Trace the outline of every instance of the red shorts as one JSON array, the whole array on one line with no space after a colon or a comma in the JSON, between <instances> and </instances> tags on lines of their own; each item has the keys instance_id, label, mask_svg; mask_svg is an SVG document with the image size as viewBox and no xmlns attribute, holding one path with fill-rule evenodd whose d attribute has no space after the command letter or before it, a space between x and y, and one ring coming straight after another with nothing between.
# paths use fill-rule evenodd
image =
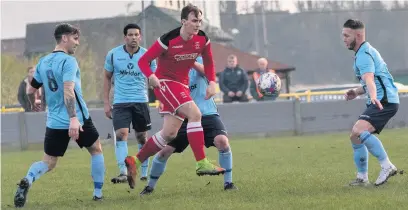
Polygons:
<instances>
[{"instance_id":1,"label":"red shorts","mask_svg":"<svg viewBox=\"0 0 408 210\"><path fill-rule=\"evenodd\" d=\"M154 91L156 97L162 105L162 107L158 109L160 114L170 114L176 117L181 120L184 120L185 117L178 113L177 112L178 109L185 104L193 102L192 98L190 96L190 91L188 86L176 81L168 80L162 79L164 80L160 80L160 88L155 88Z\"/></svg>"}]
</instances>

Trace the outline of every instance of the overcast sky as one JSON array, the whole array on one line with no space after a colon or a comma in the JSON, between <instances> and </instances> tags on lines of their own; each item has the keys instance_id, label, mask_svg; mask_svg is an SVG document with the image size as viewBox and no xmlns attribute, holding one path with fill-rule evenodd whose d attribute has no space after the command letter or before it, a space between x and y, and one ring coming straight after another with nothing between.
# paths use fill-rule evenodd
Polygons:
<instances>
[{"instance_id":1,"label":"overcast sky","mask_svg":"<svg viewBox=\"0 0 408 210\"><path fill-rule=\"evenodd\" d=\"M101 1L103 2L87 1L78 2L72 1L42 2L26 1L1 1L1 39L10 38L25 37L25 25L28 23L44 22L57 21L95 18L116 16L117 15L126 13L126 4L129 2L119 1L114 2L112 1Z\"/></svg>"}]
</instances>

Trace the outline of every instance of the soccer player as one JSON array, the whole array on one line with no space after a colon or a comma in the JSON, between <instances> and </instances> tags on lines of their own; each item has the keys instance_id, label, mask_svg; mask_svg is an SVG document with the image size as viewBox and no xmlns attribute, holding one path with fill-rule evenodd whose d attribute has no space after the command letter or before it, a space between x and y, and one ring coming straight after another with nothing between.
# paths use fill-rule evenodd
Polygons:
<instances>
[{"instance_id":1,"label":"soccer player","mask_svg":"<svg viewBox=\"0 0 408 210\"><path fill-rule=\"evenodd\" d=\"M238 188L232 183L232 152L229 143L226 129L218 113L216 104L212 98L208 100L205 99L208 82L204 75L204 70L201 64L202 63L201 56L197 60L198 64L194 67L198 70L191 69L189 75L189 81L191 96L199 108L202 114L202 118L201 122L203 127L205 139L205 145L207 148L214 146L219 150L219 162L222 168L226 169L224 176L224 190L233 190ZM152 162L152 166L150 172L150 178L148 184L140 194L145 195L152 193L160 176L161 176L165 169L167 161L173 153L181 153L186 149L189 144L186 130L187 129L188 120L184 120L183 124L178 132L177 137L164 147L154 158Z\"/></svg>"},{"instance_id":2,"label":"soccer player","mask_svg":"<svg viewBox=\"0 0 408 210\"><path fill-rule=\"evenodd\" d=\"M350 19L344 23L342 33L344 43L349 50L355 51L354 66L354 71L362 86L348 91L345 96L346 100L351 100L362 94L366 94L368 99L366 104L367 108L359 117L352 129L350 137L354 154L354 161L358 171L356 180L349 184L353 186L364 186L369 184L368 173L368 151L377 158L380 164L381 168L380 174L375 182L376 186L384 184L389 178L397 173L397 168L391 163L385 150L381 142L374 134L379 134L388 122L397 112L399 105L399 97L397 88L385 62L378 51L367 42L365 40L365 28L364 23L358 20Z\"/></svg>"},{"instance_id":3,"label":"soccer player","mask_svg":"<svg viewBox=\"0 0 408 210\"><path fill-rule=\"evenodd\" d=\"M56 166L58 158L63 156L67 149L70 139L74 140L81 148L85 147L91 155L91 175L94 182L93 200L101 200L105 169L104 163L104 159L97 129L94 126L88 111L87 106L83 98L81 86L80 70L76 59L72 56L79 44L79 37L80 33L79 29L71 25L63 23L57 26L54 32L54 36L57 44L53 52L41 58L37 64L35 73L28 91L28 96L31 104L34 106L34 96L37 89L43 86L45 90L46 101L48 108L45 137L44 142L44 153L43 160L33 163L29 169L27 175L20 182L14 198L14 203L16 207L23 207L26 201L28 192L34 181L38 180L42 175L51 170Z\"/></svg>"},{"instance_id":4,"label":"soccer player","mask_svg":"<svg viewBox=\"0 0 408 210\"><path fill-rule=\"evenodd\" d=\"M210 163L206 157L204 149L204 135L201 123L201 114L199 109L190 96L188 84L189 80L188 75L190 69L194 64L197 57L201 54L203 58L206 76L209 81L205 99L210 99L215 93L216 88L214 64L213 62L210 41L203 31L200 30L202 19L202 11L190 4L181 9L181 20L182 26L171 31L161 36L145 54L139 59L139 67L149 80L149 85L153 86L156 97L163 105L163 109L159 112L164 114L164 122L162 130L153 135L146 143L136 156L129 156L124 160L128 170L128 181L130 188L134 188L136 175L142 162L162 149L166 144L176 137L177 133L183 122L184 118L188 118L187 132L188 140L196 159L196 175L216 175L224 173L225 169L221 168ZM155 74L150 70L149 63L156 58L158 58L158 67Z\"/></svg>"},{"instance_id":5,"label":"soccer player","mask_svg":"<svg viewBox=\"0 0 408 210\"><path fill-rule=\"evenodd\" d=\"M129 24L124 27L123 31L125 44L114 48L108 52L105 60L104 95L104 107L105 113L108 118L113 119L113 124L116 135L116 158L120 173L119 176L110 179L114 183L122 183L127 182L127 169L125 165L125 159L128 154L128 150L127 141L131 122L132 123L140 149L146 141L147 131L151 129L150 113L148 104L147 79L140 70L138 64L139 59L147 50L139 45L141 38L141 28L136 24ZM141 180L147 180L147 174L149 161L147 158L142 165ZM109 96L112 82L112 76L114 76L114 83L115 85L113 97L113 110L112 108ZM156 62L154 59L150 65L154 72L156 68Z\"/></svg>"}]
</instances>

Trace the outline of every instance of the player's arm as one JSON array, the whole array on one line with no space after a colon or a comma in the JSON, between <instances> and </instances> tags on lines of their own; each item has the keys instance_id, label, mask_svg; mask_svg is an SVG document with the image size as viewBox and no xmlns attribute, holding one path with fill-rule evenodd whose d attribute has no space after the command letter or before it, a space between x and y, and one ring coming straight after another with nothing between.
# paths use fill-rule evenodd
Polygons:
<instances>
[{"instance_id":1,"label":"player's arm","mask_svg":"<svg viewBox=\"0 0 408 210\"><path fill-rule=\"evenodd\" d=\"M355 89L354 90L358 96L364 94L365 94L365 90L364 90L363 86L361 86Z\"/></svg>"},{"instance_id":2,"label":"player's arm","mask_svg":"<svg viewBox=\"0 0 408 210\"><path fill-rule=\"evenodd\" d=\"M209 38L207 42L202 53L203 62L204 66L204 72L209 82L214 82L215 84L215 70L213 58L212 53L211 44Z\"/></svg>"},{"instance_id":3,"label":"player's arm","mask_svg":"<svg viewBox=\"0 0 408 210\"><path fill-rule=\"evenodd\" d=\"M65 81L64 84L64 102L68 112L69 117L72 118L77 117L76 112L76 101L74 89L75 85L76 84L72 81Z\"/></svg>"},{"instance_id":4,"label":"player's arm","mask_svg":"<svg viewBox=\"0 0 408 210\"><path fill-rule=\"evenodd\" d=\"M167 50L167 46L162 43L159 38L142 56L139 60L138 63L140 69L144 75L148 78L153 74L154 74L152 69L150 65L158 57Z\"/></svg>"},{"instance_id":5,"label":"player's arm","mask_svg":"<svg viewBox=\"0 0 408 210\"><path fill-rule=\"evenodd\" d=\"M376 99L377 97L377 92L374 77L375 68L373 59L370 54L366 53L364 54L359 56L356 61L357 62L356 64L362 76L362 78L365 82L367 89L369 95L371 99Z\"/></svg>"},{"instance_id":6,"label":"player's arm","mask_svg":"<svg viewBox=\"0 0 408 210\"><path fill-rule=\"evenodd\" d=\"M78 69L77 64L75 58L68 58L65 62L63 67L62 72L64 91L64 103L66 107L69 117L70 118L77 118L76 109L76 100L74 88L75 88L75 76Z\"/></svg>"},{"instance_id":7,"label":"player's arm","mask_svg":"<svg viewBox=\"0 0 408 210\"><path fill-rule=\"evenodd\" d=\"M35 97L38 90L43 84L40 75L38 71L38 67L37 65L33 78L31 82L28 86L26 90L28 92L26 92L29 103L30 103L33 110L36 110L40 107L37 107L35 102L36 98L37 97Z\"/></svg>"},{"instance_id":8,"label":"player's arm","mask_svg":"<svg viewBox=\"0 0 408 210\"><path fill-rule=\"evenodd\" d=\"M109 52L106 57L105 59L104 70L105 68L104 75L104 104L110 106L110 97L109 97L111 89L112 83L112 77L114 68L113 67L113 56L112 52Z\"/></svg>"},{"instance_id":9,"label":"player's arm","mask_svg":"<svg viewBox=\"0 0 408 210\"><path fill-rule=\"evenodd\" d=\"M201 76L205 76L204 64L203 66L202 62L203 63L202 57L199 57L195 60L197 61L195 62L193 67L196 71L200 73Z\"/></svg>"}]
</instances>

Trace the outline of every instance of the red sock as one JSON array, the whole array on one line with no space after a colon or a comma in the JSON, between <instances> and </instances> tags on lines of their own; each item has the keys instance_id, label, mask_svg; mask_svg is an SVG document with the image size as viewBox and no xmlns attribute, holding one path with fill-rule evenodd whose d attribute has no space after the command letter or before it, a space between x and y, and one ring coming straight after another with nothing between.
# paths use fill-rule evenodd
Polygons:
<instances>
[{"instance_id":1,"label":"red sock","mask_svg":"<svg viewBox=\"0 0 408 210\"><path fill-rule=\"evenodd\" d=\"M161 136L159 132L152 136L151 136L141 149L137 155L136 155L140 162L142 162L142 163L149 158L149 157L154 155L161 150L165 146L165 142L164 140Z\"/></svg>"},{"instance_id":2,"label":"red sock","mask_svg":"<svg viewBox=\"0 0 408 210\"><path fill-rule=\"evenodd\" d=\"M187 125L187 135L190 146L191 147L193 152L196 159L196 161L200 161L206 157L204 147L204 136L203 129L201 123L202 122L189 122Z\"/></svg>"}]
</instances>

